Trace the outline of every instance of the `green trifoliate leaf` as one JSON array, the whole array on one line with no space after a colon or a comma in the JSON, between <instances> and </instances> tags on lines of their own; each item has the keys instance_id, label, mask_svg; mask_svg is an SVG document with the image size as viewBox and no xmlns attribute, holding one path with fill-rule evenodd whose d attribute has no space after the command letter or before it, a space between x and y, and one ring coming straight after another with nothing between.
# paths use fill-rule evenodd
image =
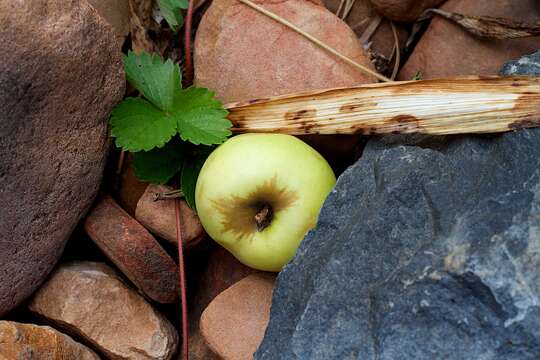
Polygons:
<instances>
[{"instance_id":1,"label":"green trifoliate leaf","mask_svg":"<svg viewBox=\"0 0 540 360\"><path fill-rule=\"evenodd\" d=\"M201 169L208 156L209 156L213 149L212 147L204 146L200 146L195 149L191 157L185 159L181 174L181 187L186 201L191 208L195 210L195 192L197 179Z\"/></svg>"},{"instance_id":2,"label":"green trifoliate leaf","mask_svg":"<svg viewBox=\"0 0 540 360\"><path fill-rule=\"evenodd\" d=\"M177 122L177 129L182 139L190 142L196 145L202 144L206 145L219 144L223 142L231 133L230 128L232 124L226 117L228 112L222 108L221 102L214 98L214 93L204 88L191 87L178 93L175 99L173 115Z\"/></svg>"},{"instance_id":3,"label":"green trifoliate leaf","mask_svg":"<svg viewBox=\"0 0 540 360\"><path fill-rule=\"evenodd\" d=\"M111 132L113 137L116 137L116 145L127 151L135 152L143 150L148 151L156 147L161 147L175 135L177 131L175 120L157 108L147 101L139 98L127 98L114 108L111 115L111 123L112 127Z\"/></svg>"},{"instance_id":4,"label":"green trifoliate leaf","mask_svg":"<svg viewBox=\"0 0 540 360\"><path fill-rule=\"evenodd\" d=\"M183 152L183 148L179 142L173 140L169 142L162 148L158 148L148 151L142 151L134 153L134 167L136 176L142 181L149 182L155 184L163 184L167 182L178 172L182 169L184 157Z\"/></svg>"},{"instance_id":5,"label":"green trifoliate leaf","mask_svg":"<svg viewBox=\"0 0 540 360\"><path fill-rule=\"evenodd\" d=\"M147 100L163 111L168 112L172 110L175 96L181 89L181 75L179 67L170 60L164 61L156 54L142 53L138 55L130 51L124 58L124 66L127 80L140 92L142 93Z\"/></svg>"},{"instance_id":6,"label":"green trifoliate leaf","mask_svg":"<svg viewBox=\"0 0 540 360\"><path fill-rule=\"evenodd\" d=\"M184 20L181 10L188 8L188 0L158 0L160 11L172 30L176 32L183 24Z\"/></svg>"}]
</instances>

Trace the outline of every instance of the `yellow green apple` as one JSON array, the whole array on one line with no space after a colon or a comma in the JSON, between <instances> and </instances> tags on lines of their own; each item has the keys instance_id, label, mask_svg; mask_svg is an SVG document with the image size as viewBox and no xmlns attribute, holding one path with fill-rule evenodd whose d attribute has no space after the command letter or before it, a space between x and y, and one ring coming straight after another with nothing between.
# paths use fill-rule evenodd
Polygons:
<instances>
[{"instance_id":1,"label":"yellow green apple","mask_svg":"<svg viewBox=\"0 0 540 360\"><path fill-rule=\"evenodd\" d=\"M308 231L315 226L321 208L325 199L335 184L335 175L326 160L316 151L298 138L289 135L275 134L243 134L230 139L213 151L204 164L198 177L195 195L197 212L206 231L212 238L232 253L239 261L253 268L268 271L279 271L293 256L300 243Z\"/></svg>"}]
</instances>

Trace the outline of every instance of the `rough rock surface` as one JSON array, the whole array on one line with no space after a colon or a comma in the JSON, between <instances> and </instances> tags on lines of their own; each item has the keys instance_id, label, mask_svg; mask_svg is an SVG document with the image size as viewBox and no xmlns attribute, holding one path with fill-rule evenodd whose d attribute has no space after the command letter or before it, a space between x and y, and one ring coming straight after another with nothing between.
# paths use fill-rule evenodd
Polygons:
<instances>
[{"instance_id":1,"label":"rough rock surface","mask_svg":"<svg viewBox=\"0 0 540 360\"><path fill-rule=\"evenodd\" d=\"M440 359L529 360L540 359L540 157L540 128L492 136L447 137L446 141L429 139L405 146L406 138L374 140L367 144L363 158L342 175L322 210L318 226L302 243L293 261L280 273L274 294L270 322L263 342L256 355L255 359L336 359L423 360Z\"/></svg>"},{"instance_id":2,"label":"rough rock surface","mask_svg":"<svg viewBox=\"0 0 540 360\"><path fill-rule=\"evenodd\" d=\"M83 223L85 231L94 242L117 267L146 295L153 300L162 303L171 303L175 301L178 293L177 289L178 279L176 263L149 232L146 228L128 214L108 195L101 195Z\"/></svg>"},{"instance_id":3,"label":"rough rock surface","mask_svg":"<svg viewBox=\"0 0 540 360\"><path fill-rule=\"evenodd\" d=\"M72 0L22 0L17 2L0 0L0 96L0 173L2 206L0 212L0 316L17 305L38 287L57 261L74 227L91 204L99 187L108 147L108 119L111 108L122 98L125 89L121 59L112 30L86 1Z\"/></svg>"},{"instance_id":4,"label":"rough rock surface","mask_svg":"<svg viewBox=\"0 0 540 360\"><path fill-rule=\"evenodd\" d=\"M518 60L513 61L509 61L505 63L501 71L501 75L516 75L514 74L536 76L540 75L540 51L535 53L527 56L525 56Z\"/></svg>"},{"instance_id":5,"label":"rough rock surface","mask_svg":"<svg viewBox=\"0 0 540 360\"><path fill-rule=\"evenodd\" d=\"M117 273L105 264L90 262L77 262L63 265L56 269L44 286L39 289L29 305L30 310L67 332L83 339L111 359L155 359L164 360L171 359L177 348L178 336L173 326L137 293L125 285Z\"/></svg>"},{"instance_id":6,"label":"rough rock surface","mask_svg":"<svg viewBox=\"0 0 540 360\"><path fill-rule=\"evenodd\" d=\"M428 29L417 45L408 61L400 72L398 78L402 80L411 80L419 70L424 79L458 75L496 75L504 62L537 51L540 41L539 37L507 40L481 40L468 33L457 25L447 20L437 16L432 21ZM537 0L522 0L518 1L506 0L485 0L481 1L459 0L448 0L440 9L456 12L468 15L501 17L526 22L534 22L540 18L540 7Z\"/></svg>"},{"instance_id":7,"label":"rough rock surface","mask_svg":"<svg viewBox=\"0 0 540 360\"><path fill-rule=\"evenodd\" d=\"M253 355L262 340L268 323L273 289L275 284L275 274L262 274L248 276L218 295L209 305L202 314L200 322L200 331L206 342L215 353L225 360L253 360Z\"/></svg>"},{"instance_id":8,"label":"rough rock surface","mask_svg":"<svg viewBox=\"0 0 540 360\"><path fill-rule=\"evenodd\" d=\"M153 196L157 193L172 191L173 188L163 185L149 185L143 195L138 202L135 214L136 219L149 230L172 244L177 245L175 202L171 200L155 201ZM198 244L206 234L195 211L190 208L184 200L180 200L180 211L182 222L182 235L185 248L189 248Z\"/></svg>"},{"instance_id":9,"label":"rough rock surface","mask_svg":"<svg viewBox=\"0 0 540 360\"><path fill-rule=\"evenodd\" d=\"M61 333L47 326L41 326L30 324L25 324L7 321L0 321L0 359L11 360L19 359L24 360L30 359L49 360L99 360L100 358L92 351L85 346L76 342L68 336Z\"/></svg>"},{"instance_id":10,"label":"rough rock surface","mask_svg":"<svg viewBox=\"0 0 540 360\"><path fill-rule=\"evenodd\" d=\"M196 84L216 90L218 97L227 102L239 101L306 90L352 85L373 82L373 78L367 76L318 47L305 38L271 19L240 3L230 0L215 0L204 16L197 31L194 59ZM325 42L347 56L371 68L371 64L352 30L342 21L323 6L304 0L292 0L280 1L264 0L259 4L299 26L305 31Z\"/></svg>"}]
</instances>

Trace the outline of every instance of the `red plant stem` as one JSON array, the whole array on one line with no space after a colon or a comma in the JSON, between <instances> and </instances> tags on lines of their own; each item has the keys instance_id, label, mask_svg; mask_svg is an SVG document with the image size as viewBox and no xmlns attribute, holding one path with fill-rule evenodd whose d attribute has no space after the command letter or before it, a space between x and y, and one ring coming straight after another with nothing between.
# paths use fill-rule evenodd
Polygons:
<instances>
[{"instance_id":1,"label":"red plant stem","mask_svg":"<svg viewBox=\"0 0 540 360\"><path fill-rule=\"evenodd\" d=\"M185 68L184 80L186 86L192 85L193 79L193 66L191 50L191 38L192 22L194 6L194 0L189 0L187 12L185 19L185 24L184 29L185 31L184 36Z\"/></svg>"},{"instance_id":2,"label":"red plant stem","mask_svg":"<svg viewBox=\"0 0 540 360\"><path fill-rule=\"evenodd\" d=\"M176 232L176 235L178 243L179 275L179 283L180 291L182 326L182 344L183 360L189 360L189 333L188 316L187 307L186 284L185 269L183 249L183 244L181 220L180 205L180 199L175 199Z\"/></svg>"}]
</instances>

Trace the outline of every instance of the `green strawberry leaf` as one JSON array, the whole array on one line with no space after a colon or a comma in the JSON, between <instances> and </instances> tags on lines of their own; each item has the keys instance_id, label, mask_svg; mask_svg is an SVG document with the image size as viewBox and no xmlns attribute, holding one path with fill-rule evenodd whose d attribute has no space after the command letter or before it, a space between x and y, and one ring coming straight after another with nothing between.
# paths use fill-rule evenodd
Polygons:
<instances>
[{"instance_id":1,"label":"green strawberry leaf","mask_svg":"<svg viewBox=\"0 0 540 360\"><path fill-rule=\"evenodd\" d=\"M141 181L148 182L155 184L165 184L177 173L182 169L184 155L182 143L172 140L162 148L158 148L148 151L142 151L133 153L135 174Z\"/></svg>"},{"instance_id":2,"label":"green strawberry leaf","mask_svg":"<svg viewBox=\"0 0 540 360\"><path fill-rule=\"evenodd\" d=\"M191 87L181 91L175 97L173 117L177 120L177 128L182 140L189 141L196 145L202 144L206 145L221 144L231 133L230 128L232 124L226 117L228 112L222 108L221 102L214 98L214 93L204 88Z\"/></svg>"},{"instance_id":3,"label":"green strawberry leaf","mask_svg":"<svg viewBox=\"0 0 540 360\"><path fill-rule=\"evenodd\" d=\"M176 124L173 118L168 116L146 100L138 98L127 98L112 110L111 119L111 123L112 127L111 132L112 136L116 138L116 145L127 151L135 152L143 150L148 151L156 147L163 147L177 132Z\"/></svg>"},{"instance_id":4,"label":"green strawberry leaf","mask_svg":"<svg viewBox=\"0 0 540 360\"><path fill-rule=\"evenodd\" d=\"M188 0L158 0L158 3L161 13L167 22L170 28L175 32L182 26L184 21L183 16L181 10L188 8Z\"/></svg>"},{"instance_id":5,"label":"green strawberry leaf","mask_svg":"<svg viewBox=\"0 0 540 360\"><path fill-rule=\"evenodd\" d=\"M149 101L154 105L165 112L171 111L173 107L175 95L181 90L181 75L179 67L170 60L164 61L156 54L141 53L139 56L133 52L129 51L127 56L124 56L124 66L127 80L133 86Z\"/></svg>"},{"instance_id":6,"label":"green strawberry leaf","mask_svg":"<svg viewBox=\"0 0 540 360\"><path fill-rule=\"evenodd\" d=\"M193 209L195 209L195 192L198 176L203 165L207 158L213 150L213 147L201 146L195 149L191 157L186 159L183 166L181 174L181 186L184 197L189 206Z\"/></svg>"}]
</instances>

